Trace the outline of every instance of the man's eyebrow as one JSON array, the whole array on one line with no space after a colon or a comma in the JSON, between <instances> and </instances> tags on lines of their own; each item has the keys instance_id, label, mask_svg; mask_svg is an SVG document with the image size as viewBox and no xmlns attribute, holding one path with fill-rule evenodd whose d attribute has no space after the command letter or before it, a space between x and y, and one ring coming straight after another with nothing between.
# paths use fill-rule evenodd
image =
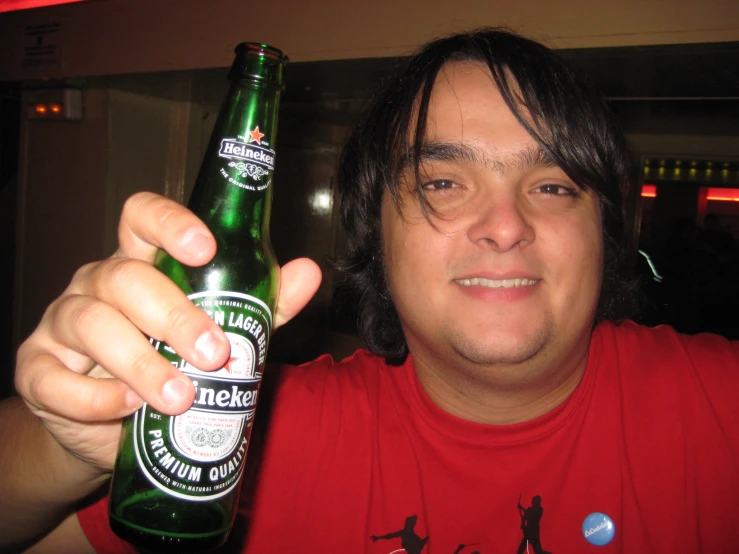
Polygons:
<instances>
[{"instance_id":1,"label":"man's eyebrow","mask_svg":"<svg viewBox=\"0 0 739 554\"><path fill-rule=\"evenodd\" d=\"M517 152L502 154L495 153L471 143L448 143L431 141L423 144L421 148L419 160L420 164L434 161L466 163L501 174L505 174L512 169L523 171L537 167L554 167L558 165L548 153L539 146L532 146ZM401 172L413 166L415 162L415 151L412 146L408 155L402 157L399 166Z\"/></svg>"}]
</instances>

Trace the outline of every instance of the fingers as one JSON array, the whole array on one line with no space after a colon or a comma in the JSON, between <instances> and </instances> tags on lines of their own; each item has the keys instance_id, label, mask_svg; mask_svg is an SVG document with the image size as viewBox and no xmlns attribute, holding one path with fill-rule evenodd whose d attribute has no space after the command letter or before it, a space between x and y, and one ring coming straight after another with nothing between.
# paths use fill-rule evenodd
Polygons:
<instances>
[{"instance_id":1,"label":"fingers","mask_svg":"<svg viewBox=\"0 0 739 554\"><path fill-rule=\"evenodd\" d=\"M154 350L146 337L122 314L113 307L88 296L72 296L59 303L50 331L56 339L68 348L94 359L112 375L119 379L155 408L167 414L181 413L191 406L194 395L194 390L191 381ZM121 397L116 404L118 409L129 408L131 403ZM56 373L52 376L59 384L68 382L60 373ZM36 395L43 405L54 406L46 397ZM38 379L38 367L33 380ZM95 379L89 377L88 381L94 383ZM66 370L72 375L78 374Z\"/></svg>"},{"instance_id":2,"label":"fingers","mask_svg":"<svg viewBox=\"0 0 739 554\"><path fill-rule=\"evenodd\" d=\"M206 225L185 207L169 199L150 193L138 193L128 199L124 206L119 226L119 248L115 256L128 257L153 262L158 249L163 249L176 259L190 266L200 266L208 262L216 253L216 242Z\"/></svg>"},{"instance_id":3,"label":"fingers","mask_svg":"<svg viewBox=\"0 0 739 554\"><path fill-rule=\"evenodd\" d=\"M224 333L203 310L197 308L175 284L161 272L144 262L123 258L114 258L81 270L86 273L79 276L79 283L75 290L77 294L96 298L124 315L133 325L147 335L163 341L173 348L176 352L198 368L206 370L219 368L226 360L230 350L230 345ZM78 314L62 311L56 319L66 323L73 317L84 315L84 310ZM77 334L88 332L84 329L73 328ZM58 334L62 335L65 331L60 326Z\"/></svg>"},{"instance_id":4,"label":"fingers","mask_svg":"<svg viewBox=\"0 0 739 554\"><path fill-rule=\"evenodd\" d=\"M70 371L59 359L45 352L38 350L19 363L19 370L24 366L33 366L33 374L28 378L20 378L25 374L19 371L16 381L16 386L21 396L36 410L50 413L73 420L82 422L105 421L122 418L136 410L142 403L141 397L119 379L96 379Z\"/></svg>"},{"instance_id":5,"label":"fingers","mask_svg":"<svg viewBox=\"0 0 739 554\"><path fill-rule=\"evenodd\" d=\"M281 284L275 316L275 329L286 323L301 311L314 295L320 285L322 276L321 271L317 264L308 258L299 258L284 265L281 269Z\"/></svg>"},{"instance_id":6,"label":"fingers","mask_svg":"<svg viewBox=\"0 0 739 554\"><path fill-rule=\"evenodd\" d=\"M119 258L88 266L79 271L77 294L69 294L51 306L45 318L47 334L54 340L36 341L37 354L20 356L17 386L20 393L38 409L80 421L100 421L118 418L130 413L140 406L142 399L163 413L174 415L189 409L194 397L194 389L190 380L155 351L145 335L160 337L184 357L206 369L219 367L228 355L229 345L222 332L203 311L195 307L168 278L144 262ZM317 265L309 259L297 259L282 267L282 284L275 321L277 327L287 322L305 306L320 285L321 273ZM97 363L118 379L95 379L74 371L88 371L89 365L70 362L70 351ZM206 345L215 336L217 345L213 348ZM50 341L59 344L60 348L49 347Z\"/></svg>"}]
</instances>

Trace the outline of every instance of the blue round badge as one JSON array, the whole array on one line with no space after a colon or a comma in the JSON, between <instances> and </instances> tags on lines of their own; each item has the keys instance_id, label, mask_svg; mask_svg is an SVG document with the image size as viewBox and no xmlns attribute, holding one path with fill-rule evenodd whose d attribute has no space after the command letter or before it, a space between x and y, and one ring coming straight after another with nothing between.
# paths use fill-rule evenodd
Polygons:
<instances>
[{"instance_id":1,"label":"blue round badge","mask_svg":"<svg viewBox=\"0 0 739 554\"><path fill-rule=\"evenodd\" d=\"M615 526L611 518L603 513L596 512L587 516L584 521L582 527L583 535L588 542L596 546L603 546L609 544L615 536Z\"/></svg>"}]
</instances>

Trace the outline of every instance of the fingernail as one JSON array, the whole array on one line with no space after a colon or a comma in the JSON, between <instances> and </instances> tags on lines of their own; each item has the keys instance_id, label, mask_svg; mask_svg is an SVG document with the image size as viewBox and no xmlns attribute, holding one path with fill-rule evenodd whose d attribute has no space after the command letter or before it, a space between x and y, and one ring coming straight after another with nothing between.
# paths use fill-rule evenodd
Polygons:
<instances>
[{"instance_id":1,"label":"fingernail","mask_svg":"<svg viewBox=\"0 0 739 554\"><path fill-rule=\"evenodd\" d=\"M166 382L162 390L162 398L164 402L170 405L180 401L186 393L189 385L181 379L175 378Z\"/></svg>"},{"instance_id":2,"label":"fingernail","mask_svg":"<svg viewBox=\"0 0 739 554\"><path fill-rule=\"evenodd\" d=\"M201 231L196 229L189 229L183 236L181 240L181 244L188 254L195 256L200 256L204 250L210 246L211 239Z\"/></svg>"},{"instance_id":3,"label":"fingernail","mask_svg":"<svg viewBox=\"0 0 739 554\"><path fill-rule=\"evenodd\" d=\"M220 342L213 331L207 331L199 336L195 343L195 348L201 356L207 360L210 360L214 358L217 352Z\"/></svg>"},{"instance_id":4,"label":"fingernail","mask_svg":"<svg viewBox=\"0 0 739 554\"><path fill-rule=\"evenodd\" d=\"M126 404L127 408L132 409L138 409L143 403L142 399L136 392L131 389L129 389L126 394L125 399Z\"/></svg>"}]
</instances>

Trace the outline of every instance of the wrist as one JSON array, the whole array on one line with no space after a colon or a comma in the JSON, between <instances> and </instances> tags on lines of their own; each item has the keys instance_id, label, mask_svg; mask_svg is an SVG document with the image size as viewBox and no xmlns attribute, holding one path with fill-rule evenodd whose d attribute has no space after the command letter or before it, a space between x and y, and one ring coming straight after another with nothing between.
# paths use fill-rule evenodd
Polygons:
<instances>
[{"instance_id":1,"label":"wrist","mask_svg":"<svg viewBox=\"0 0 739 554\"><path fill-rule=\"evenodd\" d=\"M27 545L46 533L73 512L78 502L91 494L106 481L110 474L104 468L96 467L77 458L58 443L43 423L19 397L0 402L0 457L3 461L3 470L0 475L0 550L20 551L23 544Z\"/></svg>"},{"instance_id":2,"label":"wrist","mask_svg":"<svg viewBox=\"0 0 739 554\"><path fill-rule=\"evenodd\" d=\"M73 504L83 499L101 487L112 475L112 468L100 463L99 460L82 456L62 445L40 419L38 423L44 435L45 447L41 450L45 453L44 460L51 460L53 463L43 464L49 473L43 477L52 484L49 491L49 502L62 504L66 503Z\"/></svg>"},{"instance_id":3,"label":"wrist","mask_svg":"<svg viewBox=\"0 0 739 554\"><path fill-rule=\"evenodd\" d=\"M25 497L54 506L72 505L97 489L110 477L112 471L103 465L79 456L62 444L52 431L59 424L46 414L34 413L27 404L19 398L8 401L16 404L13 408L16 430L11 437L19 454L15 459L15 463L20 465L15 470L16 474L24 476ZM71 429L61 433L66 438L73 436L84 437L84 429L79 430Z\"/></svg>"}]
</instances>

